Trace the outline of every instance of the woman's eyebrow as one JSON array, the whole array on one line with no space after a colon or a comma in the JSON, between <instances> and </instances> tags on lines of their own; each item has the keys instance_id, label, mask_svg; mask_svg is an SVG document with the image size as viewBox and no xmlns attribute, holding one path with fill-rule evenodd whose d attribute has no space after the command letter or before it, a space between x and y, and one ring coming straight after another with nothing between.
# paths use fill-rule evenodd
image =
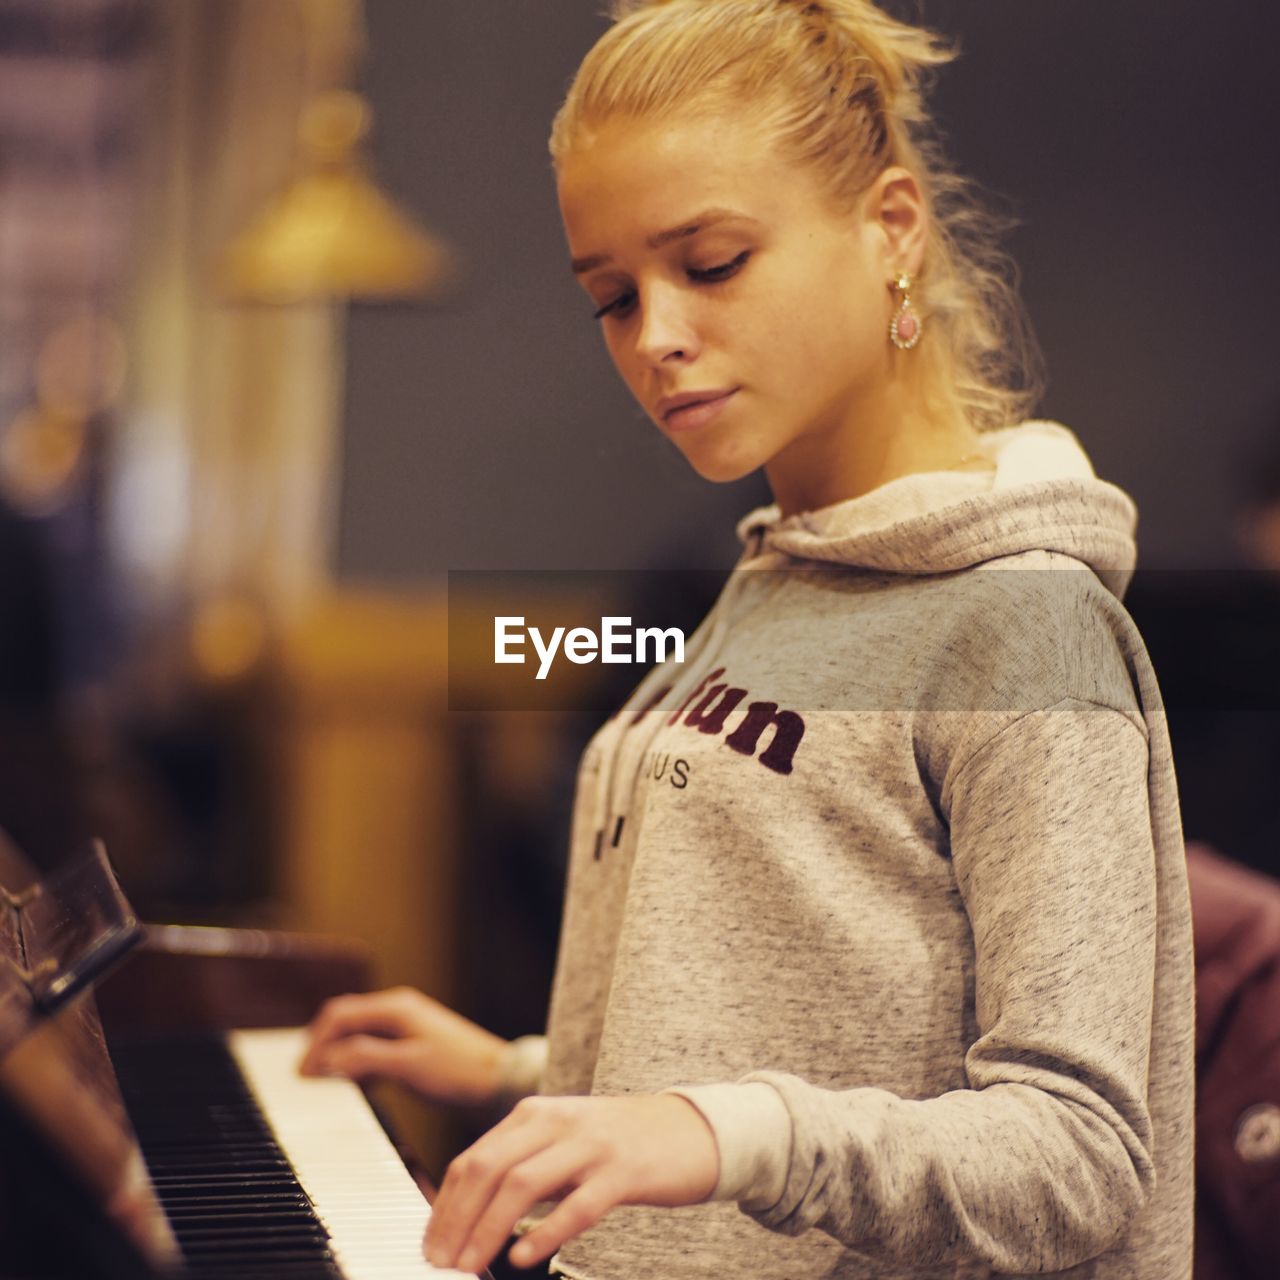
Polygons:
<instances>
[{"instance_id":1,"label":"woman's eyebrow","mask_svg":"<svg viewBox=\"0 0 1280 1280\"><path fill-rule=\"evenodd\" d=\"M712 207L701 212L691 220L676 227L656 233L647 242L648 247L655 250L675 241L691 237L711 226L724 221L733 220L757 223L758 220L740 212ZM571 266L574 275L580 275L612 261L610 255L592 255L572 260Z\"/></svg>"}]
</instances>

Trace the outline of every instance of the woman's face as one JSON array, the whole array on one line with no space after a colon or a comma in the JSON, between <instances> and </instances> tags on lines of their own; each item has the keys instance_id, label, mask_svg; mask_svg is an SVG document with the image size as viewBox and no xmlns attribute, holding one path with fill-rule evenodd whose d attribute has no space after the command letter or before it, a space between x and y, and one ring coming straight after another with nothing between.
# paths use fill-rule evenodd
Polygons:
<instances>
[{"instance_id":1,"label":"woman's face","mask_svg":"<svg viewBox=\"0 0 1280 1280\"><path fill-rule=\"evenodd\" d=\"M634 397L701 475L715 481L732 481L766 465L776 494L781 480L805 489L814 469L832 464L876 407L893 368L887 329L894 301L888 283L903 264L891 224L880 211L883 182L877 182L854 214L840 218L828 207L809 172L779 157L763 131L750 120L713 116L672 123L611 121L563 158L558 183L561 208L576 276L596 307L611 357Z\"/></svg>"}]
</instances>

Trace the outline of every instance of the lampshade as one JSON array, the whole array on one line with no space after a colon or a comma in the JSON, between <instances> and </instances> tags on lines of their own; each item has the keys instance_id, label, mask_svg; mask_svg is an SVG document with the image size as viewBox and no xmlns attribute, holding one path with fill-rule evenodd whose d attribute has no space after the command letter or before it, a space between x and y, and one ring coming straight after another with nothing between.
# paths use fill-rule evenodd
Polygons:
<instances>
[{"instance_id":1,"label":"lampshade","mask_svg":"<svg viewBox=\"0 0 1280 1280\"><path fill-rule=\"evenodd\" d=\"M220 284L234 300L283 303L330 299L385 300L428 296L442 290L450 275L448 250L378 190L365 168L358 150L370 124L370 110L362 98L348 91L329 91L318 96L304 112L301 124L302 171L227 247L220 268Z\"/></svg>"}]
</instances>

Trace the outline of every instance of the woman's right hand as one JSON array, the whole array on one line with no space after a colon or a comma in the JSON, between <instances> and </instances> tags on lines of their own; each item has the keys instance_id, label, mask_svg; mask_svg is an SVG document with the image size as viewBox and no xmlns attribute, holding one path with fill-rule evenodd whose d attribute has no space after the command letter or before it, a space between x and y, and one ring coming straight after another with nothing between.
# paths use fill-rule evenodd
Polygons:
<instances>
[{"instance_id":1,"label":"woman's right hand","mask_svg":"<svg viewBox=\"0 0 1280 1280\"><path fill-rule=\"evenodd\" d=\"M298 1070L304 1075L342 1075L356 1081L395 1081L434 1101L474 1105L495 1102L500 1087L502 1058L507 1042L413 988L399 987L368 994L345 995L326 1001L310 1026L311 1041Z\"/></svg>"}]
</instances>

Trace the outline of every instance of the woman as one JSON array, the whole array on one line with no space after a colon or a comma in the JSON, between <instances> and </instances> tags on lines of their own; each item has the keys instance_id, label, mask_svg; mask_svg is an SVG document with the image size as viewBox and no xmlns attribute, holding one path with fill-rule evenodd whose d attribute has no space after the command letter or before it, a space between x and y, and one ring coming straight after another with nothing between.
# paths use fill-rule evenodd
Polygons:
<instances>
[{"instance_id":1,"label":"woman","mask_svg":"<svg viewBox=\"0 0 1280 1280\"><path fill-rule=\"evenodd\" d=\"M637 400L704 478L730 481L763 466L777 504L744 520L742 562L678 668L657 668L590 744L582 762L547 1059L524 1072L528 1099L449 1167L427 1237L433 1264L477 1269L538 1202L557 1201L511 1250L511 1260L593 1280L653 1276L923 1277L1043 1274L1170 1280L1190 1274L1192 978L1189 914L1172 768L1158 691L1138 635L1117 600L1133 566L1133 505L1096 477L1072 435L1055 425L1023 422L1009 300L976 236L981 226L926 141L921 77L947 57L932 38L859 0L671 0L631 6L588 55L553 126L552 153L573 269L599 317L610 356ZM539 1044L508 1046L412 992L337 1001L320 1015L305 1069L400 1079L437 1098L495 1097Z\"/></svg>"}]
</instances>

